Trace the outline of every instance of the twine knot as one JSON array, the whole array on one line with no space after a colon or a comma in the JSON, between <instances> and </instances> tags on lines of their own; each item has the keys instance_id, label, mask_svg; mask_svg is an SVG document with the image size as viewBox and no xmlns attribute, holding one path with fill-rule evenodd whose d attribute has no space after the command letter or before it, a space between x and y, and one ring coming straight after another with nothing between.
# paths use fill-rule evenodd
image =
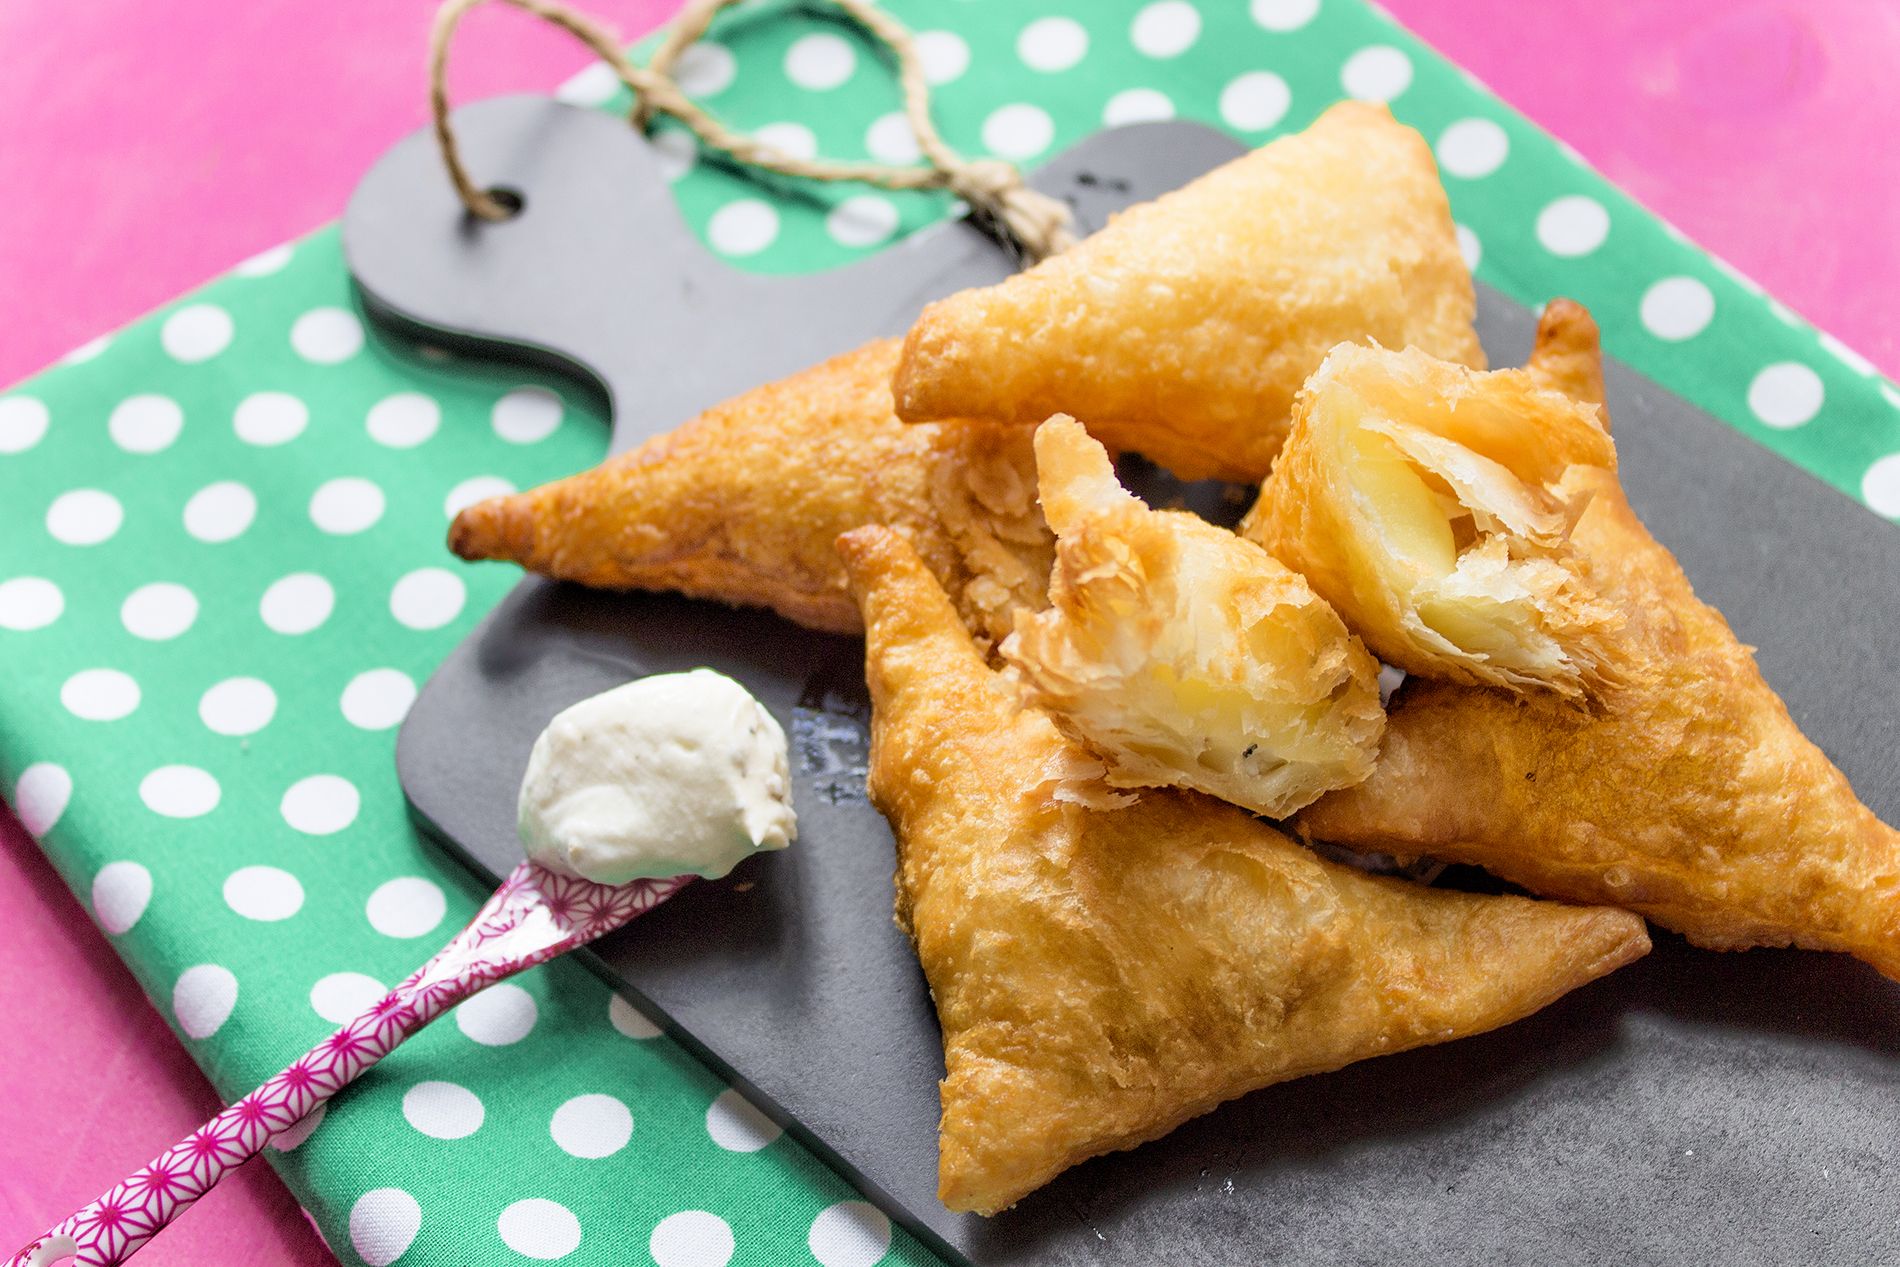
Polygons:
<instances>
[{"instance_id":1,"label":"twine knot","mask_svg":"<svg viewBox=\"0 0 1900 1267\"><path fill-rule=\"evenodd\" d=\"M894 166L868 162L795 158L730 128L687 98L671 75L679 56L706 32L716 12L740 0L690 0L670 26L646 67L632 65L617 34L560 0L504 0L508 4L570 33L606 63L635 97L629 122L642 129L657 115L668 115L687 127L702 144L739 162L783 175L829 182L858 181L890 189L948 189L966 202L978 220L1032 263L1065 249L1075 241L1072 216L1065 203L1026 187L1019 169L997 158L967 159L943 141L929 115L929 88L912 32L870 0L833 0L836 5L896 55L905 113L927 167ZM463 162L451 123L446 81L448 49L462 16L486 0L446 0L437 14L430 45L430 102L438 148L457 193L471 214L488 221L506 219L513 209L475 182Z\"/></svg>"},{"instance_id":2,"label":"twine knot","mask_svg":"<svg viewBox=\"0 0 1900 1267\"><path fill-rule=\"evenodd\" d=\"M1066 249L1074 242L1072 214L1066 204L1027 186L1019 169L1005 161L993 158L965 160L945 171L945 186L965 201L978 218L995 226L1022 254L1035 262Z\"/></svg>"}]
</instances>

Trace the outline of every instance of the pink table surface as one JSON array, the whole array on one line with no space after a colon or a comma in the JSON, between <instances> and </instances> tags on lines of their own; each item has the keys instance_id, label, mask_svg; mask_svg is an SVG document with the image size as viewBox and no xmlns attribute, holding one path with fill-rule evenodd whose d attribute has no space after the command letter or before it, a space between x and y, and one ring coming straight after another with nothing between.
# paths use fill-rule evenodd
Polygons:
<instances>
[{"instance_id":1,"label":"pink table surface","mask_svg":"<svg viewBox=\"0 0 1900 1267\"><path fill-rule=\"evenodd\" d=\"M360 172L381 150L423 122L422 53L431 6L418 0L326 0L325 4L107 0L63 5L0 1L0 48L11 51L0 86L0 160L0 384L11 382L238 261L337 215ZM1885 312L1900 282L1900 147L1891 146L1887 121L1900 115L1900 7L1860 0L1601 0L1590 7L1503 0L1385 0L1391 11L1659 213L1885 369L1900 372L1900 331ZM8 815L0 821L0 1009L39 1041L0 1044L0 1241L22 1240L82 1203L216 1110L214 1095L59 879ZM330 1262L287 1192L260 1166L219 1189L140 1260L153 1263ZM548 87L585 64L575 47L511 14L483 11L471 19L457 59L457 98ZM674 0L585 0L630 35L647 29L674 7Z\"/></svg>"}]
</instances>

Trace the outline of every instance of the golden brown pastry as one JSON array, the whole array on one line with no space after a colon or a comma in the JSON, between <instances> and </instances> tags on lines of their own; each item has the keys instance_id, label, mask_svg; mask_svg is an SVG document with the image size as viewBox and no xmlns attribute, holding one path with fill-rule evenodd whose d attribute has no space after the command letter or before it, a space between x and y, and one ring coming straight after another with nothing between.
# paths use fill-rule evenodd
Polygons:
<instances>
[{"instance_id":1,"label":"golden brown pastry","mask_svg":"<svg viewBox=\"0 0 1900 1267\"><path fill-rule=\"evenodd\" d=\"M1111 787L1190 787L1272 817L1283 818L1328 790L1356 782L1370 773L1382 724L1376 663L1328 605L1301 578L1257 546L1188 512L1150 509L1120 486L1107 452L1075 420L1059 415L1035 431L1040 503L1058 541L1047 611L1017 611L1015 632L1000 649L1021 676L1026 699L1106 762Z\"/></svg>"},{"instance_id":2,"label":"golden brown pastry","mask_svg":"<svg viewBox=\"0 0 1900 1267\"><path fill-rule=\"evenodd\" d=\"M1562 482L1575 465L1613 472L1615 452L1595 406L1577 402L1522 370L1479 372L1409 351L1342 346L1331 353L1300 395L1289 443L1239 530L1306 577L1381 658L1416 675L1514 688L1544 687L1571 698L1596 690L1614 673L1615 636L1622 613L1597 595L1581 558L1568 540L1588 497L1588 482Z\"/></svg>"},{"instance_id":3,"label":"golden brown pastry","mask_svg":"<svg viewBox=\"0 0 1900 1267\"><path fill-rule=\"evenodd\" d=\"M1034 426L1058 411L1074 415L1111 448L1137 450L1185 478L1262 479L1285 437L1295 393L1334 345L1345 340L1420 349L1479 368L1484 357L1473 329L1475 295L1428 144L1381 106L1348 101L1333 107L1302 133L1281 138L1172 192L1124 212L1081 244L995 286L964 291L927 307L907 339L894 385L898 415L909 421L978 416Z\"/></svg>"},{"instance_id":4,"label":"golden brown pastry","mask_svg":"<svg viewBox=\"0 0 1900 1267\"><path fill-rule=\"evenodd\" d=\"M464 559L507 559L540 574L596 587L669 590L739 605L766 606L808 628L854 633L860 626L833 543L840 532L872 522L902 530L950 592L971 628L993 642L1009 634L1017 606L1041 606L1054 546L1035 502L1030 435L994 424L947 422L922 428L904 426L892 414L888 382L899 350L895 340L882 340L735 398L589 471L524 493L491 499L462 510L450 528L450 547Z\"/></svg>"},{"instance_id":5,"label":"golden brown pastry","mask_svg":"<svg viewBox=\"0 0 1900 1267\"><path fill-rule=\"evenodd\" d=\"M927 568L894 531L866 527L839 542L864 613L873 718L869 790L898 839L896 919L913 939L939 1013L947 1058L942 1094L940 1197L950 1209L996 1213L1082 1159L1148 1141L1226 1100L1271 1083L1504 1025L1646 952L1643 923L1627 912L1427 889L1326 862L1242 810L1192 792L1156 790L1123 808L1096 780L1101 767L990 670Z\"/></svg>"},{"instance_id":6,"label":"golden brown pastry","mask_svg":"<svg viewBox=\"0 0 1900 1267\"><path fill-rule=\"evenodd\" d=\"M1642 528L1610 470L1577 466L1565 491L1592 495L1573 535L1604 592L1630 612L1621 639L1631 652L1625 682L1610 689L1594 714L1555 701L1432 681L1408 680L1392 701L1381 758L1369 781L1323 798L1300 816L1300 826L1317 837L1475 864L1547 896L1625 906L1711 949L1790 945L1849 952L1900 979L1900 836L1857 800L1845 777L1800 731L1719 613L1699 601L1672 556ZM1602 401L1595 326L1579 306L1560 300L1546 310L1529 372L1590 402Z\"/></svg>"}]
</instances>

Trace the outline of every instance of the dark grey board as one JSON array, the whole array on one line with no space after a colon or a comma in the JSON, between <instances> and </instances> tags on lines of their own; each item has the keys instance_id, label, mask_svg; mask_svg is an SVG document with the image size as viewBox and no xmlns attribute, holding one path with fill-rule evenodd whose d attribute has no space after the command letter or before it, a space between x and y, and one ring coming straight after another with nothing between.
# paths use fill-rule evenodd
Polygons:
<instances>
[{"instance_id":1,"label":"dark grey board","mask_svg":"<svg viewBox=\"0 0 1900 1267\"><path fill-rule=\"evenodd\" d=\"M938 1031L913 955L890 921L892 853L888 827L863 799L865 702L858 641L805 632L770 616L660 595L614 595L526 580L443 664L417 700L398 742L398 768L416 814L476 870L493 878L515 863L513 793L534 735L566 704L637 675L711 664L749 685L793 735L800 842L720 883L699 883L598 948L593 966L940 1253L977 1264L1522 1263L1862 1262L1900 1260L1900 988L1843 957L1781 952L1702 954L1665 935L1651 957L1501 1032L1256 1092L1141 1149L1084 1164L994 1220L948 1214L935 1199ZM648 148L618 120L533 99L503 99L459 112L473 169L524 195L525 213L502 226L471 225L454 202L426 137L405 141L366 178L344 222L347 255L374 312L395 326L489 354L555 361L604 386L614 406L616 450L676 424L703 406L907 324L925 300L1003 276L1012 264L985 236L961 223L925 231L855 267L816 277L745 277L706 255L679 220ZM1900 816L1899 536L1849 501L1643 378L1613 365L1609 387L1625 481L1642 515L1749 642L1800 722L1887 820ZM1034 183L1072 200L1086 228L1237 153L1218 133L1177 122L1100 133L1049 163ZM1533 315L1493 292L1481 291L1480 333L1496 364L1518 363L1529 346Z\"/></svg>"}]
</instances>

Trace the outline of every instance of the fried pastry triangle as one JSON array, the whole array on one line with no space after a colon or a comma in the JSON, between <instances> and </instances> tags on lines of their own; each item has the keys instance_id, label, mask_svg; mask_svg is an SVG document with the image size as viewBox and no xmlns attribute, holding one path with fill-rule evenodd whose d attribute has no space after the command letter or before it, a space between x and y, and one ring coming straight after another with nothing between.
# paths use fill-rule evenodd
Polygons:
<instances>
[{"instance_id":1,"label":"fried pastry triangle","mask_svg":"<svg viewBox=\"0 0 1900 1267\"><path fill-rule=\"evenodd\" d=\"M1720 614L1698 600L1673 557L1643 529L1611 471L1576 466L1566 480L1591 499L1572 533L1605 596L1626 608L1627 680L1609 690L1596 710L1444 682L1407 680L1391 703L1381 757L1370 780L1322 799L1300 816L1300 826L1317 837L1475 864L1552 898L1623 905L1711 949L1787 944L1849 952L1900 979L1900 835L1857 800L1844 775L1803 735ZM1586 311L1558 300L1545 311L1529 373L1592 404L1603 399L1595 329Z\"/></svg>"},{"instance_id":2,"label":"fried pastry triangle","mask_svg":"<svg viewBox=\"0 0 1900 1267\"><path fill-rule=\"evenodd\" d=\"M947 1074L942 1086L940 1197L950 1209L996 1213L1082 1159L1149 1141L1226 1100L1274 1082L1504 1025L1646 952L1643 923L1628 912L1427 889L1327 862L1241 810L1193 792L1151 791L1118 808L1095 780L1101 767L991 672L929 571L895 532L867 527L840 539L867 630L867 674L874 705L869 789L898 839L896 916L915 944L943 1026Z\"/></svg>"},{"instance_id":3,"label":"fried pastry triangle","mask_svg":"<svg viewBox=\"0 0 1900 1267\"><path fill-rule=\"evenodd\" d=\"M1113 787L1178 786L1201 791L1274 818L1284 818L1332 788L1347 786L1370 774L1382 725L1377 663L1329 605L1300 576L1253 543L1185 511L1151 509L1121 487L1107 452L1073 419L1058 415L1035 432L1040 501L1059 542L1047 611L1016 613L1016 630L999 649L1020 676L1027 700L1104 760Z\"/></svg>"},{"instance_id":4,"label":"fried pastry triangle","mask_svg":"<svg viewBox=\"0 0 1900 1267\"><path fill-rule=\"evenodd\" d=\"M903 532L948 589L971 628L994 643L1009 633L1015 608L1041 606L1054 546L1034 500L1034 469L1030 434L994 424L951 421L922 428L903 426L892 414L889 384L899 345L885 339L741 395L583 474L468 507L455 518L448 540L464 559L506 559L540 574L596 587L671 590L739 605L766 606L809 628L853 633L861 626L833 543L841 532L866 524L887 524Z\"/></svg>"},{"instance_id":5,"label":"fried pastry triangle","mask_svg":"<svg viewBox=\"0 0 1900 1267\"><path fill-rule=\"evenodd\" d=\"M898 415L909 421L978 416L1032 426L1061 411L1075 416L1111 448L1137 450L1185 478L1262 479L1285 437L1295 393L1332 347L1345 340L1419 349L1478 368L1484 359L1473 329L1475 295L1428 144L1381 106L1347 101L1328 110L1305 131L1276 140L1172 192L1124 212L1083 242L996 286L966 291L928 306L908 336L894 385Z\"/></svg>"}]
</instances>

